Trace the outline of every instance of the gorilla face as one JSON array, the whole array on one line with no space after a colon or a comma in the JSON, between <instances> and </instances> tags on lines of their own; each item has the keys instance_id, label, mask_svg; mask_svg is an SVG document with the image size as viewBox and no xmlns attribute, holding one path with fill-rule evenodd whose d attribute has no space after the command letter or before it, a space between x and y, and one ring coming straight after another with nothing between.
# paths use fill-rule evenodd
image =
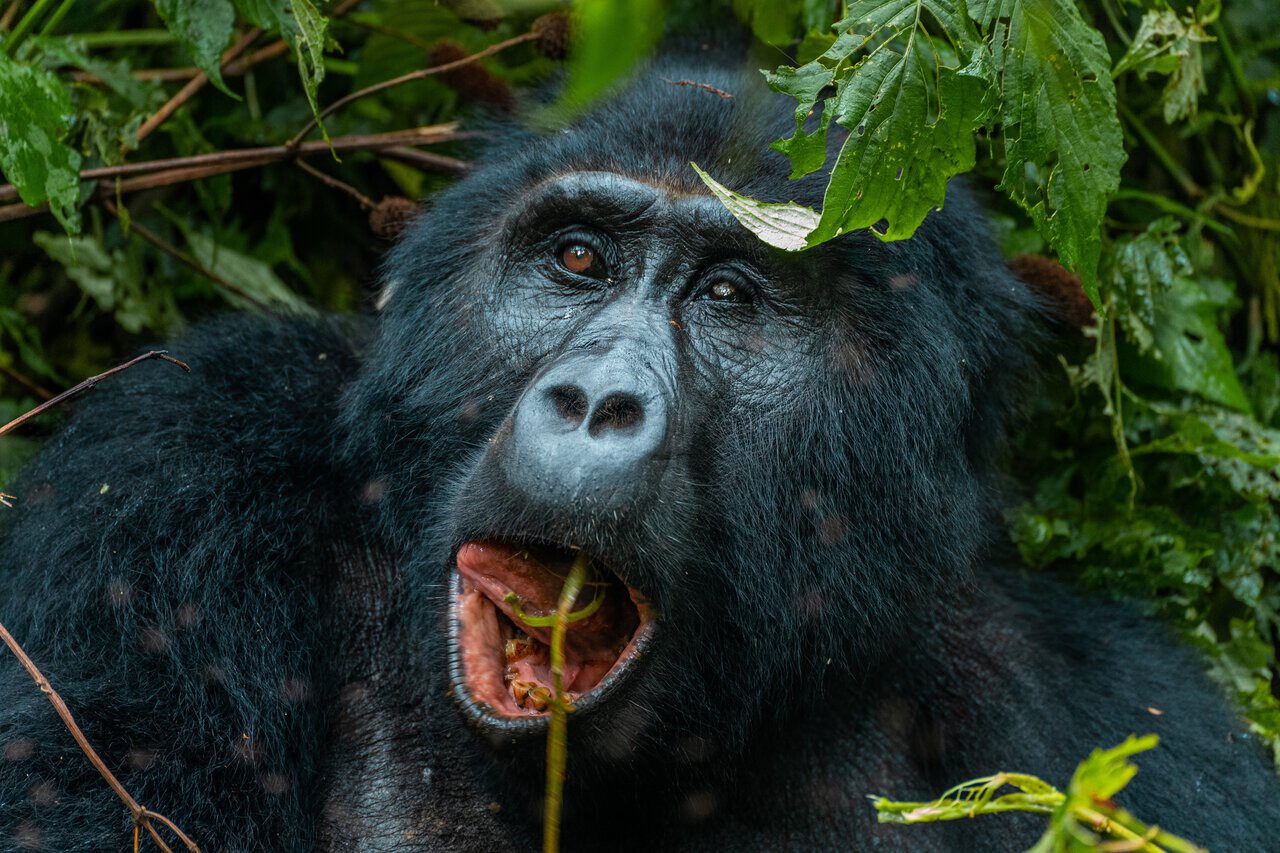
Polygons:
<instances>
[{"instance_id":1,"label":"gorilla face","mask_svg":"<svg viewBox=\"0 0 1280 853\"><path fill-rule=\"evenodd\" d=\"M383 517L413 584L426 668L448 668L454 695L468 721L497 745L541 741L550 689L547 628L533 623L554 610L566 572L578 552L589 557L594 575L575 606L588 612L567 633L566 684L574 699L574 755L579 769L668 761L689 743L741 746L763 712L788 713L830 672L867 673L938 583L961 583L983 541L990 489L983 474L1002 427L1006 386L1027 369L1028 297L1006 272L969 201L955 193L910 242L890 244L856 233L801 255L773 250L746 231L705 191L687 164L696 160L723 181L756 197L818 203L823 178L788 183L786 163L766 148L785 128L791 107L760 96L753 78L705 68L657 68L622 95L561 133L538 138L511 128L476 173L442 196L393 253L386 268L390 299L364 375L348 399L352 433L366 436L384 487ZM663 81L694 78L738 94L733 101Z\"/></svg>"},{"instance_id":2,"label":"gorilla face","mask_svg":"<svg viewBox=\"0 0 1280 853\"><path fill-rule=\"evenodd\" d=\"M777 423L821 368L821 333L811 325L831 296L787 286L813 277L808 265L755 242L711 197L675 194L661 186L611 172L583 171L542 181L514 205L492 247L494 273L476 311L463 323L509 357L515 400L464 477L454 504L452 646L457 695L479 723L509 731L539 731L545 723L551 687L548 658L549 628L528 625L516 610L545 616L554 607L576 548L584 551L597 571L593 586L578 602L593 614L571 625L566 646L566 687L583 714L615 690L656 695L644 682L644 657L661 653L663 624L692 566L707 584L714 573L698 563L710 556L704 531L716 527L721 462L737 425Z\"/></svg>"}]
</instances>

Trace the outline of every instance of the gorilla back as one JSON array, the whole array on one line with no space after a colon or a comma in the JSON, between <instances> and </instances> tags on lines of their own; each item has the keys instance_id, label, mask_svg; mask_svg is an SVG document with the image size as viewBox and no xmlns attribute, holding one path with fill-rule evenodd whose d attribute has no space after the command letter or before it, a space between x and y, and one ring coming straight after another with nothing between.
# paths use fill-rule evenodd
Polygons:
<instances>
[{"instance_id":1,"label":"gorilla back","mask_svg":"<svg viewBox=\"0 0 1280 853\"><path fill-rule=\"evenodd\" d=\"M878 825L865 794L923 799L966 777L1023 769L1063 785L1083 751L1151 730L1163 739L1122 799L1135 813L1222 850L1264 850L1280 831L1280 783L1188 650L1127 610L1015 572L999 553L997 458L1042 326L1037 302L1004 266L971 199L958 187L911 240L890 244L860 232L799 255L770 250L738 225L699 184L689 161L753 197L820 202L822 176L788 183L786 163L766 145L785 133L791 107L764 92L754 71L676 57L648 69L623 93L556 134L501 127L473 174L436 198L385 262L386 308L371 322L236 318L210 324L172 347L193 375L146 363L90 397L24 477L0 553L0 615L63 694L90 738L138 801L173 817L207 850L529 850L537 841L550 676L545 622L571 561L584 554L593 570L566 641L565 685L573 697L565 810L567 849L1025 849L1041 822L1007 816L905 829ZM119 849L130 821L21 670L7 661L0 672L0 846L71 850ZM670 80L696 80L733 94L731 99Z\"/></svg>"}]
</instances>

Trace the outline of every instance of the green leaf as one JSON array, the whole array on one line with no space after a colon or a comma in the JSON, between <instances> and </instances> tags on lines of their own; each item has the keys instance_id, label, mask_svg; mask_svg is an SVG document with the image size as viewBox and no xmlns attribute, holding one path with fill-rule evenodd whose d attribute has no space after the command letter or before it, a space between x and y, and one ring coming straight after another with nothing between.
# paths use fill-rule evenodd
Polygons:
<instances>
[{"instance_id":1,"label":"green leaf","mask_svg":"<svg viewBox=\"0 0 1280 853\"><path fill-rule=\"evenodd\" d=\"M328 138L323 123L318 121L319 108L317 98L318 87L325 74L323 59L328 21L310 0L234 0L236 8L245 19L263 29L279 33L293 51L307 100L324 136Z\"/></svg>"},{"instance_id":2,"label":"green leaf","mask_svg":"<svg viewBox=\"0 0 1280 853\"><path fill-rule=\"evenodd\" d=\"M225 93L237 97L226 86L221 75L221 56L232 35L235 19L235 11L230 0L153 0L157 12L196 66L207 75L212 83Z\"/></svg>"},{"instance_id":3,"label":"green leaf","mask_svg":"<svg viewBox=\"0 0 1280 853\"><path fill-rule=\"evenodd\" d=\"M39 376L56 381L60 379L44 352L38 332L24 316L13 308L0 307L0 339L7 337L12 340L18 360L28 369ZM7 346L0 349L0 365L11 367L15 366L11 348ZM0 423L6 423L7 419L0 419Z\"/></svg>"},{"instance_id":4,"label":"green leaf","mask_svg":"<svg viewBox=\"0 0 1280 853\"><path fill-rule=\"evenodd\" d=\"M834 121L851 131L838 154L824 195L822 218L808 242L811 247L843 233L868 227L885 239L909 238L931 209L942 207L949 179L974 167L975 160L974 129L982 122L984 85L980 77L962 73L945 46L912 34L900 53L888 46L880 46L838 83L833 110Z\"/></svg>"},{"instance_id":5,"label":"green leaf","mask_svg":"<svg viewBox=\"0 0 1280 853\"><path fill-rule=\"evenodd\" d=\"M144 274L140 256L137 252L119 248L108 251L96 236L67 237L46 232L37 232L32 238L51 258L61 264L69 278L105 312L111 313L118 324L128 332L138 333L145 329L167 330L176 322L172 293L162 288L150 288L151 278Z\"/></svg>"},{"instance_id":6,"label":"green leaf","mask_svg":"<svg viewBox=\"0 0 1280 853\"><path fill-rule=\"evenodd\" d=\"M809 248L846 232L870 227L885 240L910 237L931 210L943 204L949 179L975 165L974 131L984 123L988 109L983 100L990 72L963 3L950 0L859 0L850 5L846 17L834 26L839 36L819 57L797 68L781 67L765 76L772 89L796 98L795 134L772 145L791 160L793 180L819 170L827 161L828 133L832 120L847 131L829 177L818 225L805 241ZM811 128L808 121L818 102L834 83L836 92L826 98L820 119Z\"/></svg>"},{"instance_id":7,"label":"green leaf","mask_svg":"<svg viewBox=\"0 0 1280 853\"><path fill-rule=\"evenodd\" d=\"M49 257L63 266L71 279L104 310L109 311L115 307L116 293L116 278L113 273L114 264L113 259L94 236L63 237L49 232L37 232L33 237L33 241L46 251Z\"/></svg>"},{"instance_id":8,"label":"green leaf","mask_svg":"<svg viewBox=\"0 0 1280 853\"><path fill-rule=\"evenodd\" d=\"M703 181L728 210L741 224L768 244L787 251L797 251L806 247L806 239L818 224L819 216L815 211L794 203L775 204L760 202L733 192L715 180L695 163L691 165Z\"/></svg>"},{"instance_id":9,"label":"green leaf","mask_svg":"<svg viewBox=\"0 0 1280 853\"><path fill-rule=\"evenodd\" d=\"M1127 760L1135 754L1155 748L1159 741L1157 735L1151 734L1141 737L1129 735L1122 744L1110 749L1095 749L1077 768L1067 788L1068 801L1064 806L1069 809L1073 800L1078 804L1091 806L1099 801L1108 801L1130 783L1138 771L1138 767Z\"/></svg>"},{"instance_id":10,"label":"green leaf","mask_svg":"<svg viewBox=\"0 0 1280 853\"><path fill-rule=\"evenodd\" d=\"M1001 107L998 116L1006 164L1000 187L1031 216L1066 265L1078 273L1091 300L1100 308L1097 273L1100 250L1099 232L1108 200L1118 187L1120 169L1126 159L1106 46L1101 34L1084 22L1074 0L974 0L969 12L989 36Z\"/></svg>"},{"instance_id":11,"label":"green leaf","mask_svg":"<svg viewBox=\"0 0 1280 853\"><path fill-rule=\"evenodd\" d=\"M304 301L276 276L269 265L253 257L219 245L210 236L194 231L186 231L188 246L193 257L205 268L237 286L262 303L279 306L297 312L307 312L309 308ZM234 294L223 293L229 301L242 307L252 307Z\"/></svg>"},{"instance_id":12,"label":"green leaf","mask_svg":"<svg viewBox=\"0 0 1280 853\"><path fill-rule=\"evenodd\" d=\"M1233 359L1217 323L1218 305L1197 281L1184 277L1176 277L1167 291L1157 294L1154 299L1153 347L1150 352L1136 356L1128 369L1135 379L1163 387L1187 391L1246 413L1251 412L1250 402L1235 373Z\"/></svg>"},{"instance_id":13,"label":"green leaf","mask_svg":"<svg viewBox=\"0 0 1280 853\"><path fill-rule=\"evenodd\" d=\"M0 51L0 170L8 181L15 185L23 202L34 207L48 201L52 212L67 232L76 233L79 229L78 209L80 154L61 140L74 124L75 117L67 93L55 76L40 68L17 62Z\"/></svg>"},{"instance_id":14,"label":"green leaf","mask_svg":"<svg viewBox=\"0 0 1280 853\"><path fill-rule=\"evenodd\" d=\"M1212 41L1204 26L1216 19L1219 11L1215 2L1205 17L1194 16L1183 19L1170 9L1154 9L1145 13L1129 49L1116 65L1113 76L1133 70L1142 78L1151 72L1168 75L1169 79L1163 95L1163 113L1166 123L1196 116L1199 96L1207 91L1204 73L1201 44Z\"/></svg>"}]
</instances>

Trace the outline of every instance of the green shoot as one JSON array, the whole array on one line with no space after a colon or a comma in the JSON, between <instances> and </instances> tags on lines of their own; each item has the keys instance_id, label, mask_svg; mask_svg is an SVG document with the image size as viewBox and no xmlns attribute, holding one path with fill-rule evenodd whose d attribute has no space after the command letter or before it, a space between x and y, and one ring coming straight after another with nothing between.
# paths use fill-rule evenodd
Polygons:
<instances>
[{"instance_id":1,"label":"green shoot","mask_svg":"<svg viewBox=\"0 0 1280 853\"><path fill-rule=\"evenodd\" d=\"M1153 826L1146 825L1112 801L1112 796L1128 784L1138 771L1127 759L1132 755L1155 747L1159 740L1154 734L1139 738L1131 736L1122 744L1110 750L1095 750L1076 770L1065 793L1033 775L1003 772L957 785L932 802L897 802L881 796L870 796L881 823L913 824L975 817L979 815L1016 811L1050 815L1050 826L1029 853L1068 853L1097 849L1146 853L1206 853L1200 846ZM1014 788L1013 792L995 796L1004 787Z\"/></svg>"}]
</instances>

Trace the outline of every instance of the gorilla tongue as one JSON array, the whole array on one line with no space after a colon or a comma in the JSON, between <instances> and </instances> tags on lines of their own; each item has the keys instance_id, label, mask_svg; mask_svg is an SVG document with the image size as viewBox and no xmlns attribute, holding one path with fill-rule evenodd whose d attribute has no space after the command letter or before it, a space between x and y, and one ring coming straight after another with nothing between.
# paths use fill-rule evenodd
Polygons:
<instances>
[{"instance_id":1,"label":"gorilla tongue","mask_svg":"<svg viewBox=\"0 0 1280 853\"><path fill-rule=\"evenodd\" d=\"M501 697L503 706L539 710L552 689L549 655L552 628L525 623L520 612L531 618L549 616L555 613L561 590L574 556L572 552L540 546L521 546L489 541L475 541L464 544L458 551L456 566L461 579L461 613L464 623L464 655L473 674L500 661L508 696ZM594 613L568 624L565 636L564 689L577 696L594 688L616 664L640 623L639 613L628 588L608 573L588 584L573 606L579 612L604 596ZM502 614L494 627L490 606ZM497 697L482 696L492 705Z\"/></svg>"}]
</instances>

